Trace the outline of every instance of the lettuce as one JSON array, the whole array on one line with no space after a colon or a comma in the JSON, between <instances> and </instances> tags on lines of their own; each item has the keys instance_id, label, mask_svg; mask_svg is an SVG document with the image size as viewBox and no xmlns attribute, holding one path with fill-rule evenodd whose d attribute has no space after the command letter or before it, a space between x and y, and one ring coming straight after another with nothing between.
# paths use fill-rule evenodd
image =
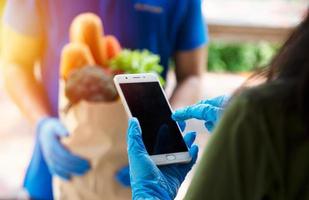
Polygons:
<instances>
[{"instance_id":1,"label":"lettuce","mask_svg":"<svg viewBox=\"0 0 309 200\"><path fill-rule=\"evenodd\" d=\"M157 74L160 80L161 84L164 84L164 80L162 76L160 75L163 70L163 66L160 65L160 58L158 55L154 54L147 50L134 50L124 49L114 58L110 61L109 65L112 70L119 70L124 72L125 73L153 73Z\"/></svg>"}]
</instances>

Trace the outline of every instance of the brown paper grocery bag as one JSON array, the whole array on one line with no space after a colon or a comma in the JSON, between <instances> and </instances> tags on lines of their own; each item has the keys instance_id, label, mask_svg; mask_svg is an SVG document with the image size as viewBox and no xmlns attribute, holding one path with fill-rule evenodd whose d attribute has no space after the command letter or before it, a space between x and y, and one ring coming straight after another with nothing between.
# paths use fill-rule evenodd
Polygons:
<instances>
[{"instance_id":1,"label":"brown paper grocery bag","mask_svg":"<svg viewBox=\"0 0 309 200\"><path fill-rule=\"evenodd\" d=\"M74 153L83 157L89 160L91 164L91 170L83 176L74 176L69 182L55 176L53 179L53 191L55 199L68 200L74 199L75 200L100 200L104 199L113 200L123 200L131 198L130 189L122 187L115 179L115 173L122 167L128 164L126 149L126 138L127 116L123 107L119 99L117 101L109 103L94 103L82 101L70 108L67 113L63 112L68 104L68 101L64 94L64 82L60 82L59 107L59 113L61 121L65 125L69 132L70 136L61 140L63 144Z\"/></svg>"}]
</instances>

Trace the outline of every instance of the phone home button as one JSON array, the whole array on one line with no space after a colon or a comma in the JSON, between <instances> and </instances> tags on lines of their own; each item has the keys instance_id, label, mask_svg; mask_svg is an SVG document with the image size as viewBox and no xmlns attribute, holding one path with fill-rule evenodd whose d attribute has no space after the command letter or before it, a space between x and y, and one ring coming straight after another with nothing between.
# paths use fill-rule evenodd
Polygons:
<instances>
[{"instance_id":1,"label":"phone home button","mask_svg":"<svg viewBox=\"0 0 309 200\"><path fill-rule=\"evenodd\" d=\"M175 160L176 159L175 155L166 155L166 159L170 161Z\"/></svg>"}]
</instances>

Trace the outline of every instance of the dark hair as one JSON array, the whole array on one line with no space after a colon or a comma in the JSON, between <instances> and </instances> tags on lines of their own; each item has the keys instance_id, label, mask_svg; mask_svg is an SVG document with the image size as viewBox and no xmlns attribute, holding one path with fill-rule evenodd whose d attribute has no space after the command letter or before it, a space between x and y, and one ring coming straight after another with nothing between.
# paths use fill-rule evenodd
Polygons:
<instances>
[{"instance_id":1,"label":"dark hair","mask_svg":"<svg viewBox=\"0 0 309 200\"><path fill-rule=\"evenodd\" d=\"M298 108L301 112L304 122L307 136L309 136L309 70L309 13L302 22L302 23L298 25L288 38L281 48L278 53L273 59L269 65L263 69L259 71L249 78L244 85L245 86L252 80L263 78L266 82L270 82L275 80L279 80L292 81L296 83L295 87L295 95L290 98L296 98Z\"/></svg>"},{"instance_id":2,"label":"dark hair","mask_svg":"<svg viewBox=\"0 0 309 200\"><path fill-rule=\"evenodd\" d=\"M296 82L297 96L298 104L302 112L303 117L305 120L305 122L309 122L309 16L308 13L303 21L295 30L288 39L277 56L273 59L267 79L269 81L276 78L281 79L294 79Z\"/></svg>"}]
</instances>

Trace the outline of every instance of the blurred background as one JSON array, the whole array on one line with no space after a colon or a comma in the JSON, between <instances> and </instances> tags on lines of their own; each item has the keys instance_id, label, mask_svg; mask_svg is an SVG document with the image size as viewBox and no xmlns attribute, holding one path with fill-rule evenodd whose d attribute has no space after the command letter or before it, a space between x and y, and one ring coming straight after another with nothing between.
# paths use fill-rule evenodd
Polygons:
<instances>
[{"instance_id":1,"label":"blurred background","mask_svg":"<svg viewBox=\"0 0 309 200\"><path fill-rule=\"evenodd\" d=\"M205 88L205 98L233 92L252 72L258 68L266 65L276 52L293 27L297 25L304 15L305 11L308 6L308 0L203 0L203 13L208 25L210 37L208 65L208 71L204 76L203 84ZM21 187L25 170L30 159L34 141L30 133L34 130L23 117L18 110L10 100L4 89L1 75L0 78L0 199L14 198L20 195ZM198 134L198 143L202 148L206 145L208 134ZM167 92L169 92L173 86L175 79L173 73L170 71ZM181 199L191 179L188 179L182 187L178 199ZM5 0L0 0L0 13L5 5ZM191 127L198 122L193 121ZM200 132L205 132L205 130L200 130Z\"/></svg>"}]
</instances>

